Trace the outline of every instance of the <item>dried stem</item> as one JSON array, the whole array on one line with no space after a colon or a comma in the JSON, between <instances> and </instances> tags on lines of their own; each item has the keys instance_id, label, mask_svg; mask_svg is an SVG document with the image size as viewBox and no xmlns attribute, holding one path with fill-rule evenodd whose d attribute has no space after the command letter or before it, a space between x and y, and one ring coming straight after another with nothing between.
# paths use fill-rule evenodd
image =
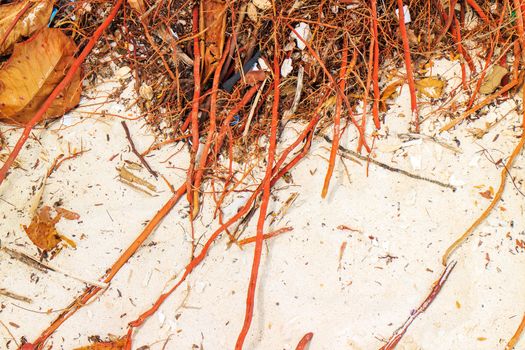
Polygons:
<instances>
[{"instance_id":1,"label":"dried stem","mask_svg":"<svg viewBox=\"0 0 525 350\"><path fill-rule=\"evenodd\" d=\"M333 139L329 162L329 163L322 190L322 198L326 197L335 165L340 136L340 120L343 98L337 93L336 100L336 107L334 119L333 135ZM346 79L346 75L348 56L348 39L345 34L344 40L341 67L339 79L339 88L341 91L345 91ZM364 134L364 127L362 130L362 137ZM356 55L356 50L354 50L354 55ZM365 139L360 139L360 141Z\"/></svg>"},{"instance_id":2,"label":"dried stem","mask_svg":"<svg viewBox=\"0 0 525 350\"><path fill-rule=\"evenodd\" d=\"M277 131L279 120L280 80L279 48L277 38L276 29L274 26L274 94L273 98L271 126L266 170L266 174L263 183L263 190L262 199L259 212L259 218L257 224L256 238L255 247L250 279L248 288L246 304L246 310L244 322L235 346L235 350L242 350L245 339L250 328L253 315L255 294L261 258L263 243L263 232L270 196L272 172L277 142Z\"/></svg>"},{"instance_id":3,"label":"dried stem","mask_svg":"<svg viewBox=\"0 0 525 350\"><path fill-rule=\"evenodd\" d=\"M307 333L301 338L301 339L297 345L296 350L305 350L307 346L308 346L312 339L314 334L311 332Z\"/></svg>"},{"instance_id":4,"label":"dried stem","mask_svg":"<svg viewBox=\"0 0 525 350\"><path fill-rule=\"evenodd\" d=\"M415 126L415 132L419 133L420 124L416 98L415 83L413 75L409 43L405 22L403 0L397 0L398 8L399 27L403 43L405 65L406 69L407 77L411 98L411 110L413 115Z\"/></svg>"},{"instance_id":5,"label":"dried stem","mask_svg":"<svg viewBox=\"0 0 525 350\"><path fill-rule=\"evenodd\" d=\"M519 325L515 333L506 345L505 350L513 350L517 344L525 327L525 314L524 314L520 324Z\"/></svg>"},{"instance_id":6,"label":"dried stem","mask_svg":"<svg viewBox=\"0 0 525 350\"><path fill-rule=\"evenodd\" d=\"M456 262L451 262L445 269L439 279L435 281L433 286L430 292L421 305L415 310L411 312L411 314L402 326L394 332L394 333L385 345L378 350L393 350L397 345L407 331L409 327L417 317L423 313L431 304L437 296L441 290L443 286L447 280L450 274L456 265Z\"/></svg>"},{"instance_id":7,"label":"dried stem","mask_svg":"<svg viewBox=\"0 0 525 350\"><path fill-rule=\"evenodd\" d=\"M138 157L140 161L148 171L152 175L156 178L157 178L157 174L151 167L147 162L142 154L137 150L135 145L131 137L131 135L128 127L125 121L121 121L121 123L125 131L126 137L128 141L129 142L133 153Z\"/></svg>"}]
</instances>

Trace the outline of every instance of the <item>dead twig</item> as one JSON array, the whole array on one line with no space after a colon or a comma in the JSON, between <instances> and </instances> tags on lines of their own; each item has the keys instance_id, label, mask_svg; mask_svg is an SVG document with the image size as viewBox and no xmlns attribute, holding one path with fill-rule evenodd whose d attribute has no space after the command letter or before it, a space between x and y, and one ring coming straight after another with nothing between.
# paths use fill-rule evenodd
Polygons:
<instances>
[{"instance_id":1,"label":"dead twig","mask_svg":"<svg viewBox=\"0 0 525 350\"><path fill-rule=\"evenodd\" d=\"M410 312L411 314L401 327L397 329L385 345L378 350L393 350L397 345L415 319L425 311L431 304L437 296L441 290L443 286L447 280L450 274L456 265L455 261L448 264L440 277L434 284L430 292L421 305L415 310Z\"/></svg>"},{"instance_id":2,"label":"dead twig","mask_svg":"<svg viewBox=\"0 0 525 350\"><path fill-rule=\"evenodd\" d=\"M138 158L140 161L148 171L151 174L156 178L158 177L157 173L152 169L141 153L137 150L135 145L131 137L131 135L128 127L125 121L121 121L121 123L125 131L127 140L130 144L132 151Z\"/></svg>"},{"instance_id":3,"label":"dead twig","mask_svg":"<svg viewBox=\"0 0 525 350\"><path fill-rule=\"evenodd\" d=\"M525 329L525 315L524 313L522 320L517 329L515 333L506 345L505 350L513 350L518 342L524 329Z\"/></svg>"},{"instance_id":4,"label":"dead twig","mask_svg":"<svg viewBox=\"0 0 525 350\"><path fill-rule=\"evenodd\" d=\"M394 172L399 173L404 175L418 180L422 180L427 182L432 183L445 188L448 188L454 191L456 190L456 187L450 184L442 182L438 180L432 179L411 173L407 171L402 169L396 168L387 164L380 162L370 157L362 155L356 152L350 150L342 146L339 146L339 150L344 154L348 154L361 160L369 162L384 169ZM325 141L331 143L332 141L328 136L324 135Z\"/></svg>"},{"instance_id":5,"label":"dead twig","mask_svg":"<svg viewBox=\"0 0 525 350\"><path fill-rule=\"evenodd\" d=\"M0 288L0 295L16 300L21 301L28 303L32 303L33 302L31 298L17 294L6 289L2 288Z\"/></svg>"}]
</instances>

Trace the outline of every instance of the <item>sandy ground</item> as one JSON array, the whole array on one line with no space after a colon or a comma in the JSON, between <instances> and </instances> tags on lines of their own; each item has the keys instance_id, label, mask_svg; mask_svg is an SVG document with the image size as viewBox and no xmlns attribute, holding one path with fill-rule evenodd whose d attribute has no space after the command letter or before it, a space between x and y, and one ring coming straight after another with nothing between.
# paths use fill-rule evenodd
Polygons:
<instances>
[{"instance_id":1,"label":"sandy ground","mask_svg":"<svg viewBox=\"0 0 525 350\"><path fill-rule=\"evenodd\" d=\"M422 134L438 138L407 138L401 134L407 132L410 113L408 88L404 85L398 98L392 103L374 150L374 159L400 169L458 187L457 191L370 164L367 177L366 162L339 157L328 197L324 201L320 196L330 145L321 137L315 139L310 154L292 171L290 181L276 183L269 211L278 212L291 195L298 196L283 216L278 216L266 231L292 226L293 230L265 242L257 292L255 316L245 349L292 349L307 331L315 334L309 349L378 349L421 302L443 270L440 259L446 248L475 220L490 201L479 193L498 187L500 169L493 161L506 160L519 139L521 100L517 97L487 108L488 113L475 122L462 124L451 133L437 134L437 129L445 120L439 109L446 102L422 103L422 115L430 119L423 124ZM84 281L97 281L172 194L163 180L157 180L142 168L133 172L157 186L153 197L119 181L117 169L129 161L138 163L125 136L120 117L135 118L140 112L126 106L132 103L131 83L119 101L106 101L108 93L121 86L118 81L104 83L82 100L80 108L45 128L33 131L34 137L20 155L21 168L13 170L0 189L0 229L2 246L38 258L38 252L20 225L28 225L36 206L57 204L81 215L78 221L61 220L57 227L61 233L77 242L77 249L67 247L47 263L66 273L39 271L0 251L0 287L30 299L31 303L0 296L1 349L16 349L6 326L18 342L22 336L32 341L88 285ZM458 263L444 288L429 309L414 322L398 348L406 350L502 349L517 327L525 310L525 251L516 246L516 240L525 239L524 200L525 159L518 157L502 200L490 216L452 257ZM254 245L228 245L228 236L221 236L202 264L145 325L135 332L134 348L164 349L232 349L244 318L245 301ZM54 349L72 349L89 343L88 336L124 335L127 324L147 309L163 290L172 286L190 259L191 243L187 201L182 199L132 259L120 271L106 291L66 322L47 343ZM165 146L147 158L150 165L176 187L183 183L189 158L187 148L181 143ZM195 231L200 245L219 224L213 218L214 202L207 195L201 215L195 222ZM139 119L127 121L138 150L146 150L155 139ZM89 150L77 158L67 161L42 184L47 172L57 155L79 149ZM440 60L434 69L454 86L459 73L459 65ZM250 193L240 192L229 198L223 212L226 218L234 214ZM482 139L474 138L468 130L501 119ZM281 141L286 145L304 125L288 123ZM355 150L356 132L349 127L341 146ZM21 130L1 126L9 144L13 146ZM246 182L249 190L261 179L260 170ZM242 237L255 235L253 219ZM250 163L235 165L239 172L249 167Z\"/></svg>"}]
</instances>

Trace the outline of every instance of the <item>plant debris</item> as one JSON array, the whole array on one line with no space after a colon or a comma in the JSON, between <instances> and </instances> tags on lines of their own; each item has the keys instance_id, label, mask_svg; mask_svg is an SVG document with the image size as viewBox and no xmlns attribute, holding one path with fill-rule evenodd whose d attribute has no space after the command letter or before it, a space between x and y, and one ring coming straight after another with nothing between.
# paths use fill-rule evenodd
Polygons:
<instances>
[{"instance_id":1,"label":"plant debris","mask_svg":"<svg viewBox=\"0 0 525 350\"><path fill-rule=\"evenodd\" d=\"M161 306L210 255L222 235L230 238L227 247L252 252L250 278L246 281L244 317L234 349L246 349L254 315L261 312L258 297L262 272L264 241L270 250L272 237L294 230L284 219L295 212L300 192L287 190L296 185L290 174L299 162L310 155L328 158L326 167L309 169L310 176L324 172L319 201L332 202L341 179L337 174L342 163L349 183L358 184L356 196L363 196L365 187L378 188L377 178L368 177L370 165L405 176L452 196L465 184L453 163L445 173L440 164L442 153L458 158L473 137L491 151L519 138L511 154L490 162L501 169L497 192L490 186L468 191L479 205L480 197L490 201L481 215L451 245L440 245L444 270L422 303L392 335L381 349L394 349L412 324L434 302L457 263L450 259L500 202L508 178L521 195L522 178L510 173L525 144L524 121L504 124L485 114L488 110L503 108L519 111L517 92L522 93L525 41L525 8L520 1L501 0L481 1L374 1L356 0L300 1L240 0L181 1L118 0L114 1L2 1L0 7L0 55L7 56L0 61L0 121L25 128L14 147L0 135L0 186L8 176L17 179L19 154L43 143L33 130L41 121L61 117L78 105L82 94L83 107L101 106L64 116L63 125L51 131L64 139L72 117L83 121L95 116L103 123L119 117L128 143L136 163L126 159L117 167L110 165L112 180L159 199L164 193L141 175L163 180L170 190L162 207L145 224L136 237L117 249L118 253L110 266L98 266L103 273L96 282L74 277L88 286L60 312L32 345L22 338L20 349L43 349L50 336L76 312L99 296L132 259L178 202L185 201L184 216L191 227L185 235L189 248L183 271L141 312L131 317L125 337L103 342L99 337L88 338L94 343L76 350L132 349L133 334L155 313L164 321ZM369 218L354 218L363 231L322 221L318 225L342 231L333 239L339 247L337 274L344 289L350 287L352 280L343 281L347 268L364 262L348 258L369 243L368 254L383 249L377 259L386 259L387 268L406 258L408 269L412 258L394 252L378 233L365 233ZM43 252L57 254L62 243L75 247L75 242L56 231L59 219L78 220L80 215L60 207L61 197L54 207L42 206L24 229L30 240ZM132 136L127 124L140 119L152 133L151 147L140 153L141 135ZM204 205L215 205L212 229L199 232ZM56 155L45 180L67 159L73 159L86 152L82 146L80 152ZM422 201L414 187L400 180L399 184L416 209ZM320 137L330 144L330 157L309 150ZM98 88L112 79L121 85L99 101ZM50 155L43 149L35 164L25 166L24 172L37 172ZM297 239L300 228L278 240L306 245L313 240ZM494 254L482 251L485 270L498 265ZM296 350L307 348L314 334L303 331ZM508 235L512 254L523 248L523 239ZM102 106L121 97L124 108L108 112ZM523 320L506 348L514 348L524 327ZM368 185L356 182L352 171L366 173ZM255 235L240 239L254 217ZM180 164L172 159L180 151L186 152L187 164ZM164 151L172 153L160 162L148 161ZM110 145L115 135L108 132L99 144ZM398 209L391 220L401 217L401 199L391 206ZM467 124L467 138L452 129ZM31 189L38 194L37 206L44 192L44 185ZM280 191L288 191L280 204L273 203ZM181 171L174 176L161 174L167 168ZM478 158L466 161L473 169L479 166ZM123 152L119 150L106 157L110 162ZM476 340L487 343L491 338L484 334ZM438 65L445 60L452 74ZM272 224L288 225L275 231ZM160 242L150 241L151 252ZM342 158L353 161L348 169ZM1 289L10 298L17 294ZM169 182L179 180L178 189ZM383 289L384 280L374 282ZM58 173L49 180L61 180ZM508 209L499 206L499 215ZM38 125L45 130L50 123ZM403 169L411 165L414 172Z\"/></svg>"},{"instance_id":2,"label":"plant debris","mask_svg":"<svg viewBox=\"0 0 525 350\"><path fill-rule=\"evenodd\" d=\"M24 0L0 5L0 56L11 52L14 44L21 41L25 37L29 37L34 33L47 25L53 8L53 2L49 0L35 1Z\"/></svg>"},{"instance_id":3,"label":"plant debris","mask_svg":"<svg viewBox=\"0 0 525 350\"><path fill-rule=\"evenodd\" d=\"M29 226L23 225L23 228L31 241L40 249L46 252L52 251L63 241L74 249L76 246L75 242L58 232L55 225L63 218L67 220L78 220L80 216L78 214L63 208L59 207L54 208L56 214L53 218L51 215L53 208L47 206L42 206L34 215Z\"/></svg>"},{"instance_id":4,"label":"plant debris","mask_svg":"<svg viewBox=\"0 0 525 350\"><path fill-rule=\"evenodd\" d=\"M51 92L65 76L65 72L71 67L77 49L75 43L59 29L46 28L35 34L30 40L15 45L12 56L0 69L0 120L18 124L26 124L33 116L47 98ZM77 71L72 81L44 114L44 119L60 116L77 105L80 99L81 89L81 72Z\"/></svg>"}]
</instances>

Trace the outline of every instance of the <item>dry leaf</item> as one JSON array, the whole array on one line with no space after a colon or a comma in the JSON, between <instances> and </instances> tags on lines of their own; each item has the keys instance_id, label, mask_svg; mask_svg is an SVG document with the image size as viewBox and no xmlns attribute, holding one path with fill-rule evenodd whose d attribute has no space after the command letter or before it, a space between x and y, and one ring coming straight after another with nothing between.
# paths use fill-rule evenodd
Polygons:
<instances>
[{"instance_id":1,"label":"dry leaf","mask_svg":"<svg viewBox=\"0 0 525 350\"><path fill-rule=\"evenodd\" d=\"M201 19L200 26L201 31L206 30L204 34L204 46L202 50L203 54L204 67L203 70L203 82L207 81L212 74L222 55L224 46L225 36L227 3L223 0L208 0L200 2Z\"/></svg>"},{"instance_id":2,"label":"dry leaf","mask_svg":"<svg viewBox=\"0 0 525 350\"><path fill-rule=\"evenodd\" d=\"M252 2L255 6L261 10L267 10L271 8L272 6L272 4L270 0L252 0Z\"/></svg>"},{"instance_id":3,"label":"dry leaf","mask_svg":"<svg viewBox=\"0 0 525 350\"><path fill-rule=\"evenodd\" d=\"M156 188L154 185L130 172L125 166L116 169L119 171L119 177L122 182L138 190L146 193L152 195L149 191L156 192Z\"/></svg>"},{"instance_id":4,"label":"dry leaf","mask_svg":"<svg viewBox=\"0 0 525 350\"><path fill-rule=\"evenodd\" d=\"M91 345L83 347L77 348L74 350L121 350L125 349L126 343L126 338L121 338L116 340L107 342L96 342Z\"/></svg>"},{"instance_id":5,"label":"dry leaf","mask_svg":"<svg viewBox=\"0 0 525 350\"><path fill-rule=\"evenodd\" d=\"M445 87L445 82L435 77L428 77L422 79L415 82L416 88L419 94L431 98L438 98L442 96L444 85Z\"/></svg>"},{"instance_id":6,"label":"dry leaf","mask_svg":"<svg viewBox=\"0 0 525 350\"><path fill-rule=\"evenodd\" d=\"M500 85L503 78L508 72L506 68L498 65L494 65L491 72L485 78L479 90L482 94L490 94L496 90Z\"/></svg>"},{"instance_id":7,"label":"dry leaf","mask_svg":"<svg viewBox=\"0 0 525 350\"><path fill-rule=\"evenodd\" d=\"M76 50L76 44L59 29L45 28L23 43L16 44L11 57L0 70L0 120L8 121L12 123L21 124L27 123L33 116L56 86L62 80L73 61ZM81 90L81 71L78 70L72 82L58 96L44 115L44 119L61 116L79 103Z\"/></svg>"},{"instance_id":8,"label":"dry leaf","mask_svg":"<svg viewBox=\"0 0 525 350\"><path fill-rule=\"evenodd\" d=\"M402 85L403 85L403 80L397 80L386 87L381 94L380 101L380 110L384 112L386 111L386 100L393 96L397 91L397 88Z\"/></svg>"},{"instance_id":9,"label":"dry leaf","mask_svg":"<svg viewBox=\"0 0 525 350\"><path fill-rule=\"evenodd\" d=\"M247 14L250 19L251 20L256 23L258 22L258 12L256 7L254 4L250 2L247 6Z\"/></svg>"},{"instance_id":10,"label":"dry leaf","mask_svg":"<svg viewBox=\"0 0 525 350\"><path fill-rule=\"evenodd\" d=\"M479 192L480 195L485 198L490 200L491 199L492 199L494 194L494 190L492 186L490 186L489 189L483 192Z\"/></svg>"},{"instance_id":11,"label":"dry leaf","mask_svg":"<svg viewBox=\"0 0 525 350\"><path fill-rule=\"evenodd\" d=\"M131 8L136 11L140 14L142 14L144 13L146 9L146 4L145 6L144 0L128 0L128 2Z\"/></svg>"},{"instance_id":12,"label":"dry leaf","mask_svg":"<svg viewBox=\"0 0 525 350\"><path fill-rule=\"evenodd\" d=\"M78 214L62 208L56 208L56 216L52 218L51 213L52 208L48 206L44 206L34 215L29 226L23 225L23 228L31 241L39 248L45 251L50 251L57 247L58 244L63 240L70 245L74 247L76 246L74 242L64 236L59 234L55 226L60 220L62 218L70 220L75 220L79 218Z\"/></svg>"},{"instance_id":13,"label":"dry leaf","mask_svg":"<svg viewBox=\"0 0 525 350\"><path fill-rule=\"evenodd\" d=\"M20 41L24 37L28 37L38 30L44 27L48 24L53 7L51 1L32 1L35 3L20 17L4 42L0 47L0 55L8 53L12 50L14 44ZM16 17L29 1L20 1L0 6L0 41L4 38L5 34L12 24Z\"/></svg>"},{"instance_id":14,"label":"dry leaf","mask_svg":"<svg viewBox=\"0 0 525 350\"><path fill-rule=\"evenodd\" d=\"M260 70L253 70L245 74L245 80L246 84L253 86L254 85L265 80L266 78L266 74L264 71Z\"/></svg>"}]
</instances>

